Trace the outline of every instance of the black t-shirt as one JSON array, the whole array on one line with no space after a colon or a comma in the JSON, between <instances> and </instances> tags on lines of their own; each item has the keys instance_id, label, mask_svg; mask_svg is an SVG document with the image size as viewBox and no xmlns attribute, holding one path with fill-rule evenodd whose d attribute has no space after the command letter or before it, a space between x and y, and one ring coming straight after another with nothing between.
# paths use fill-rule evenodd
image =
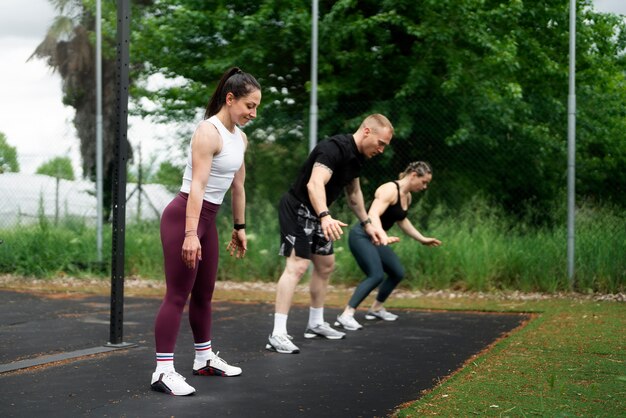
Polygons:
<instances>
[{"instance_id":1,"label":"black t-shirt","mask_svg":"<svg viewBox=\"0 0 626 418\"><path fill-rule=\"evenodd\" d=\"M329 181L325 186L326 200L327 207L338 198L345 186L360 175L365 158L358 150L352 134L340 134L329 138L320 142L312 151L302 167L296 180L290 189L290 193L301 202L313 210L308 194L307 185L311 175L314 164L318 162L326 166L331 169L333 173Z\"/></svg>"}]
</instances>

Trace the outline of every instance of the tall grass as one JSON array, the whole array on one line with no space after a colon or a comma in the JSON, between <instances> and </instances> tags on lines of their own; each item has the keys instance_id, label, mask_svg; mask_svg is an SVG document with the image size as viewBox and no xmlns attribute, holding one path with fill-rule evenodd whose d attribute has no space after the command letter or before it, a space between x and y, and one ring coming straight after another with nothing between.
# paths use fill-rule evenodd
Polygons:
<instances>
[{"instance_id":1,"label":"tall grass","mask_svg":"<svg viewBox=\"0 0 626 418\"><path fill-rule=\"evenodd\" d=\"M551 292L570 289L567 274L567 233L565 223L557 226L530 227L526 224L506 217L499 209L488 205L483 200L474 200L454 216L436 210L425 234L438 237L444 244L438 248L421 247L417 242L404 240L398 244L397 251L407 270L407 284L414 288L435 288L452 287L483 291L498 289ZM626 225L618 210L583 205L576 214L575 290L582 291L616 292L623 291L626 277Z\"/></svg>"},{"instance_id":2,"label":"tall grass","mask_svg":"<svg viewBox=\"0 0 626 418\"><path fill-rule=\"evenodd\" d=\"M576 267L577 271L576 278L581 288L592 290L598 289L603 290L624 290L626 279L626 218L622 211L606 208L596 208L591 205L583 205L577 213Z\"/></svg>"},{"instance_id":3,"label":"tall grass","mask_svg":"<svg viewBox=\"0 0 626 418\"><path fill-rule=\"evenodd\" d=\"M508 217L500 210L476 198L457 213L451 214L439 207L429 214L428 225L415 225L426 235L439 238L444 244L437 248L425 247L407 237L394 227L389 234L400 236L401 241L393 246L405 266L406 274L402 286L414 289L463 289L479 291L510 290L553 292L571 289L567 274L567 235L565 225L534 227ZM108 275L111 261L111 231L105 227L104 248L104 271L100 270L96 260L95 230L78 219L64 219L56 226L41 218L39 223L0 231L0 272L39 277L52 277L65 274L77 275ZM616 209L582 205L577 212L576 231L575 290L613 293L624 291L626 280L626 228L623 215ZM248 253L244 259L231 258L226 250L232 228L232 217L226 208L218 215L218 229L220 233L220 261L218 276L219 280L256 281L276 281L284 268L284 259L278 255L279 237L276 208L268 203L257 204L247 213ZM126 237L125 274L157 279L163 278L163 265L158 222L128 223ZM358 283L363 277L347 246L347 235L335 244L336 270L331 281L352 285ZM421 208L417 204L410 215L420 213Z\"/></svg>"},{"instance_id":4,"label":"tall grass","mask_svg":"<svg viewBox=\"0 0 626 418\"><path fill-rule=\"evenodd\" d=\"M436 288L449 287L481 291L500 289L515 289L525 291L542 291L551 292L567 288L566 273L566 248L557 231L546 228L527 228L506 218L498 208L491 207L480 200L475 200L454 216L437 210L428 230L423 233L435 236L444 241L440 248L430 248L422 247L416 242L401 242L397 252L404 261L408 272L407 282L413 287L426 288Z\"/></svg>"},{"instance_id":5,"label":"tall grass","mask_svg":"<svg viewBox=\"0 0 626 418\"><path fill-rule=\"evenodd\" d=\"M218 226L221 244L220 251L220 263L218 271L218 279L226 279L240 281L274 281L278 279L284 266L284 259L278 255L280 240L277 213L277 209L269 203L265 202L255 206L255 210L249 210L246 216L248 251L244 259L236 259L228 254L225 247L231 238L232 228L232 215L226 211L221 217Z\"/></svg>"},{"instance_id":6,"label":"tall grass","mask_svg":"<svg viewBox=\"0 0 626 418\"><path fill-rule=\"evenodd\" d=\"M38 223L24 225L0 231L0 239L4 240L0 247L0 272L39 277L47 277L66 274L78 275L82 273L90 273L96 267L93 263L96 258L85 258L86 254L95 254L96 250L95 234L93 229L86 226L83 220L74 218L66 218L57 225L54 225L45 218L40 217Z\"/></svg>"}]
</instances>

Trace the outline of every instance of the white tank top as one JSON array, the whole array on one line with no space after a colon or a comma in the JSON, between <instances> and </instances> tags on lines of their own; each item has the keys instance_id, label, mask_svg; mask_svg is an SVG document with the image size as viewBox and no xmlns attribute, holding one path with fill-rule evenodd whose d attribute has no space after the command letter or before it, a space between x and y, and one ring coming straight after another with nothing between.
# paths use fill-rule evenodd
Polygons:
<instances>
[{"instance_id":1,"label":"white tank top","mask_svg":"<svg viewBox=\"0 0 626 418\"><path fill-rule=\"evenodd\" d=\"M222 139L222 148L220 152L213 156L210 172L203 199L214 204L221 204L225 194L231 185L235 174L243 164L245 148L241 130L235 125L235 132L231 133L215 115L206 120L216 127ZM187 162L183 176L181 191L186 193L190 192L192 176L192 166L191 145L190 143Z\"/></svg>"}]
</instances>

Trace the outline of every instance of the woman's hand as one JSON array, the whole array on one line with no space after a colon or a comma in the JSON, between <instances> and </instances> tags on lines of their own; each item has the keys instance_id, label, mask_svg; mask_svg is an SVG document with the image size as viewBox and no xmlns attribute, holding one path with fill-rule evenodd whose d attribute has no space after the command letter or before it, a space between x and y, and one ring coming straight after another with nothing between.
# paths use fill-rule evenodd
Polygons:
<instances>
[{"instance_id":1,"label":"woman's hand","mask_svg":"<svg viewBox=\"0 0 626 418\"><path fill-rule=\"evenodd\" d=\"M437 247L441 245L441 241L435 238L432 238L426 237L420 242L424 245L428 246Z\"/></svg>"},{"instance_id":2,"label":"woman's hand","mask_svg":"<svg viewBox=\"0 0 626 418\"><path fill-rule=\"evenodd\" d=\"M182 248L182 259L184 263L187 267L191 269L195 268L196 262L201 260L201 245L199 239L197 235L191 235L186 237L185 238Z\"/></svg>"},{"instance_id":3,"label":"woman's hand","mask_svg":"<svg viewBox=\"0 0 626 418\"><path fill-rule=\"evenodd\" d=\"M245 229L241 229L239 230L233 230L231 240L227 245L227 250L230 254L232 257L233 255L237 258L243 258L247 250L247 240L246 236Z\"/></svg>"},{"instance_id":4,"label":"woman's hand","mask_svg":"<svg viewBox=\"0 0 626 418\"><path fill-rule=\"evenodd\" d=\"M396 236L388 236L387 245L395 243L400 242L400 238Z\"/></svg>"},{"instance_id":5,"label":"woman's hand","mask_svg":"<svg viewBox=\"0 0 626 418\"><path fill-rule=\"evenodd\" d=\"M371 222L365 225L364 230L370 237L373 244L377 246L382 245L387 245L399 241L398 237L388 237L386 233L382 228L374 226Z\"/></svg>"}]
</instances>

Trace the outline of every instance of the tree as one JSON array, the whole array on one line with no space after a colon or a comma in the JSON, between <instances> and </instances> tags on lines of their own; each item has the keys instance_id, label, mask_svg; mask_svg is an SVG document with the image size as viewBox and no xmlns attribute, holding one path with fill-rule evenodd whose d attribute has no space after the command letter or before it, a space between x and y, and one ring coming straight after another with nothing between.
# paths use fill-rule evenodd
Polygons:
<instances>
[{"instance_id":1,"label":"tree","mask_svg":"<svg viewBox=\"0 0 626 418\"><path fill-rule=\"evenodd\" d=\"M449 187L455 191L450 196L467 196L481 190L513 212L521 213L531 204L540 214L565 189L568 49L569 34L567 2L552 0L539 3L512 1L506 3L477 0L457 0L450 2L429 1L337 2L321 23L324 48L348 52L324 54L332 57L332 90L325 84L320 102L343 104L355 96L376 104L391 116L397 129L396 142L391 148L405 152L395 153L395 159L429 159L438 170L436 195ZM624 164L625 143L617 132L623 131L625 82L625 20L593 12L591 1L578 1L578 87L588 91L585 102L579 102L579 126L594 122L586 111L602 113L605 130L582 130L578 132L579 144L611 143L612 147L593 147L601 153L599 160L604 162L605 175L620 182L622 190L593 181L590 188L578 189L579 195L599 189L624 203L624 172L616 167ZM593 160L583 146L579 146L579 162ZM591 178L581 170L578 183L587 183ZM335 113L342 110L338 107L326 106L326 110ZM356 61L365 71L354 71Z\"/></svg>"},{"instance_id":2,"label":"tree","mask_svg":"<svg viewBox=\"0 0 626 418\"><path fill-rule=\"evenodd\" d=\"M384 178L413 159L427 159L438 169L435 195L451 204L481 190L516 213L531 205L541 210L565 187L568 38L568 2L552 0L537 3L514 0L505 3L479 0L430 1L396 0L342 0L320 5L319 97L319 137L353 128L364 115L375 111L387 114L397 128L393 146L368 172L372 187ZM259 78L264 96L259 118L251 128L251 181L268 174L275 188L287 188L277 183L295 169L292 158L283 158L275 165L271 157L306 149L310 37L310 5L295 0L227 1L162 0L154 4L134 32L133 53L145 65L138 71L139 80L157 73L185 82L153 90L137 89L138 97L148 96L160 106L145 112L169 120L193 119L225 67L239 65ZM592 186L579 188L579 192L601 194L623 202L625 144L621 139L624 121L625 70L624 55L626 32L625 20L593 12L591 0L578 0L579 72L589 109L581 103L579 140L582 165L578 182ZM601 183L611 179L621 187L606 187ZM598 176L597 167L602 165L604 172Z\"/></svg>"},{"instance_id":3,"label":"tree","mask_svg":"<svg viewBox=\"0 0 626 418\"><path fill-rule=\"evenodd\" d=\"M436 1L392 0L341 0L320 4L319 81L319 137L352 130L366 113L380 112L389 116L396 128L395 140L387 153L370 165L363 185L367 195L380 180L387 179L412 160L426 159L436 168L437 186L428 195L453 207L480 191L513 212L522 214L529 205L541 212L565 189L568 43L568 4L560 0L538 2L475 0ZM264 87L260 118L249 127L248 181L254 194L275 201L277 193L284 191L307 150L309 101L310 45L310 4L294 0L225 1L161 0L137 2L141 12L134 14L131 28L132 94L136 111L166 121L195 121L223 71L234 64L255 75ZM578 104L579 197L596 196L626 205L624 189L626 154L623 138L624 123L626 25L624 19L594 12L591 0L578 0L578 86L584 101ZM147 81L157 73L172 82L152 88ZM142 106L148 98L157 106ZM109 6L108 22L115 21Z\"/></svg>"},{"instance_id":4,"label":"tree","mask_svg":"<svg viewBox=\"0 0 626 418\"><path fill-rule=\"evenodd\" d=\"M152 180L156 183L164 185L168 190L173 191L180 189L183 169L180 167L176 166L169 161L161 162L157 171Z\"/></svg>"},{"instance_id":5,"label":"tree","mask_svg":"<svg viewBox=\"0 0 626 418\"><path fill-rule=\"evenodd\" d=\"M75 178L71 160L69 157L56 157L40 165L36 170L36 174L41 174L46 175L60 179L70 180L74 180Z\"/></svg>"},{"instance_id":6,"label":"tree","mask_svg":"<svg viewBox=\"0 0 626 418\"><path fill-rule=\"evenodd\" d=\"M195 2L191 1L164 0L155 3L144 12L145 18L138 20L132 31L131 58L144 65L136 67L135 78L138 82L132 92L139 111L163 121L197 121L198 110L205 106L220 76L228 67L237 65L256 76L263 88L262 117L246 127L250 141L246 162L248 171L247 182L251 202L256 196L277 200L276 196L287 188L294 172L302 159L298 157L281 159L277 165L265 156L290 155L304 155L307 149L306 134L309 94L307 88L310 71L310 12L308 3L294 0L280 0L251 2L239 0ZM146 81L155 73L177 82L149 89ZM147 109L140 105L146 97L158 105L153 109ZM184 137L181 141L188 142L190 137Z\"/></svg>"},{"instance_id":7,"label":"tree","mask_svg":"<svg viewBox=\"0 0 626 418\"><path fill-rule=\"evenodd\" d=\"M10 145L7 141L6 135L0 131L0 174L11 172L19 172L19 164L17 158L17 153L16 148Z\"/></svg>"},{"instance_id":8,"label":"tree","mask_svg":"<svg viewBox=\"0 0 626 418\"><path fill-rule=\"evenodd\" d=\"M584 52L577 65L577 107L577 177L576 190L579 195L594 201L609 201L626 208L626 142L623 138L626 131L626 57L626 32L625 17L608 14L590 14L580 25L581 38L578 42L578 48Z\"/></svg>"},{"instance_id":9,"label":"tree","mask_svg":"<svg viewBox=\"0 0 626 418\"><path fill-rule=\"evenodd\" d=\"M37 47L29 59L45 59L53 71L58 71L62 80L63 101L65 105L72 106L76 111L73 123L80 141L80 149L84 175L95 182L96 174L96 96L94 30L95 26L95 0L48 0L59 13L50 27L44 39ZM103 196L104 220L108 220L110 216L117 122L115 40L115 19L111 17L115 15L115 2L103 1L103 15L109 16L109 25L103 25L102 88L103 154ZM128 143L129 155L132 158L132 149Z\"/></svg>"}]
</instances>

